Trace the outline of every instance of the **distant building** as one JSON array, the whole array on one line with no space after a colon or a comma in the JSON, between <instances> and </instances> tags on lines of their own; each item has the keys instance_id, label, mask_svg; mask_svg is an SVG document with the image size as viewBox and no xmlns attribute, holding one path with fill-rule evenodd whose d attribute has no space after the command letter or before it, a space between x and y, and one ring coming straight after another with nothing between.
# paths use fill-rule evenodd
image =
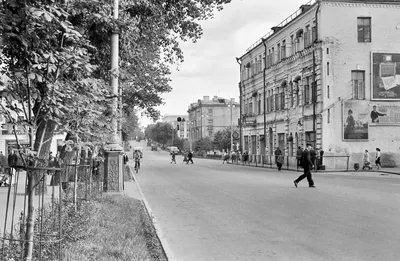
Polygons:
<instances>
[{"instance_id":1,"label":"distant building","mask_svg":"<svg viewBox=\"0 0 400 261\"><path fill-rule=\"evenodd\" d=\"M166 115L162 117L162 121L165 122L169 123L173 126L175 131L176 131L178 137L182 139L187 139L188 137L188 127L187 123L188 115ZM181 119L181 122L178 122L178 117L182 118Z\"/></svg>"},{"instance_id":2,"label":"distant building","mask_svg":"<svg viewBox=\"0 0 400 261\"><path fill-rule=\"evenodd\" d=\"M297 147L311 143L317 148L321 149L329 156L345 156L342 158L327 158L325 166L335 168L345 168L347 163L346 156L350 156L350 167L356 162L361 163L361 156L365 148L374 153L376 147L381 148L383 165L400 165L400 21L400 0L377 1L369 0L313 0L302 6L253 45L238 60L241 72L239 85L241 106L242 147L250 152L252 160L262 161L264 155L271 155L277 146L290 160L289 164L294 164Z\"/></svg>"},{"instance_id":3,"label":"distant building","mask_svg":"<svg viewBox=\"0 0 400 261\"><path fill-rule=\"evenodd\" d=\"M234 128L238 126L239 113L240 107L239 103L233 98L230 100L216 96L211 99L207 96L203 96L203 100L199 99L196 103L191 103L188 109L189 119L188 121L190 137L193 141L208 137L212 137L218 130L222 130L227 128L233 126Z\"/></svg>"}]
</instances>

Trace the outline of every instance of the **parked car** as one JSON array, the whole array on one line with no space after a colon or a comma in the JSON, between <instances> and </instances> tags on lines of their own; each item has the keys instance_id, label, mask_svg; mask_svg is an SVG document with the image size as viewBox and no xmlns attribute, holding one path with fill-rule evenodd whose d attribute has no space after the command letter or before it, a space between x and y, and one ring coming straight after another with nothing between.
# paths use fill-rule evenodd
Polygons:
<instances>
[{"instance_id":1,"label":"parked car","mask_svg":"<svg viewBox=\"0 0 400 261\"><path fill-rule=\"evenodd\" d=\"M153 143L152 145L151 143L151 151L157 151L158 147L158 145Z\"/></svg>"},{"instance_id":2,"label":"parked car","mask_svg":"<svg viewBox=\"0 0 400 261\"><path fill-rule=\"evenodd\" d=\"M170 147L169 148L169 152L172 153L173 151L177 154L181 153L180 152L180 151L177 147L173 146L172 146Z\"/></svg>"}]
</instances>

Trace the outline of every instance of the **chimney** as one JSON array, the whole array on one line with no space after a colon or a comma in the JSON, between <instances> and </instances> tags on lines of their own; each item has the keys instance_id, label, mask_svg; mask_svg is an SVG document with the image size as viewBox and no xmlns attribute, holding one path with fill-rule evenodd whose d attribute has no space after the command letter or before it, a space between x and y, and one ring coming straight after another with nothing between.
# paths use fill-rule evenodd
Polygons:
<instances>
[{"instance_id":1,"label":"chimney","mask_svg":"<svg viewBox=\"0 0 400 261\"><path fill-rule=\"evenodd\" d=\"M209 96L203 96L203 100L204 102L208 102L209 100Z\"/></svg>"},{"instance_id":2,"label":"chimney","mask_svg":"<svg viewBox=\"0 0 400 261\"><path fill-rule=\"evenodd\" d=\"M213 101L218 101L218 96L214 96L213 99Z\"/></svg>"}]
</instances>

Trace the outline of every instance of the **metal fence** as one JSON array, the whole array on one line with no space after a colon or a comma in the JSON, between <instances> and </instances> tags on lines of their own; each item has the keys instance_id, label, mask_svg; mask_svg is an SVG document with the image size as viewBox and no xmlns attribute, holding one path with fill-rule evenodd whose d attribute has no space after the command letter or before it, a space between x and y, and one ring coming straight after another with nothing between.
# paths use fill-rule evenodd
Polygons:
<instances>
[{"instance_id":1,"label":"metal fence","mask_svg":"<svg viewBox=\"0 0 400 261\"><path fill-rule=\"evenodd\" d=\"M8 172L12 173L9 177L9 182L4 217L1 245L1 255L0 260L62 260L66 229L68 224L64 222L67 217L76 213L77 207L84 202L100 196L103 190L103 179L104 171L103 164L94 166L91 159L81 159L81 164L70 164L57 168L17 166L13 168L8 168Z\"/></svg>"}]
</instances>

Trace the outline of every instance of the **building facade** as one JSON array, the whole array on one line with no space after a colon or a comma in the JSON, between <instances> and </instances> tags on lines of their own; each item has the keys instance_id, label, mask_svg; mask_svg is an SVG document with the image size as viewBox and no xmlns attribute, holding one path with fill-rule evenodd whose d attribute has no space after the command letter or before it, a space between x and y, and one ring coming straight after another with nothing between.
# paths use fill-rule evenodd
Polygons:
<instances>
[{"instance_id":1,"label":"building facade","mask_svg":"<svg viewBox=\"0 0 400 261\"><path fill-rule=\"evenodd\" d=\"M188 109L189 131L191 140L194 141L207 137L211 137L212 138L217 131L226 129L232 126L234 130L238 125L239 114L240 108L240 104L233 98L229 100L215 95L211 100L209 96L204 96L202 101L200 98L196 103L191 103Z\"/></svg>"},{"instance_id":2,"label":"building facade","mask_svg":"<svg viewBox=\"0 0 400 261\"><path fill-rule=\"evenodd\" d=\"M383 165L390 166L400 165L400 55L400 0L378 1L336 0L312 0L275 27L266 35L250 47L243 56L237 59L240 64L241 136L243 149L249 151L252 160L263 160L262 155L272 155L277 146L289 157L290 164L295 164L295 156L298 147L311 143L314 147L324 151L325 159L326 168L344 168L346 164L361 163L362 152L368 148L373 160L375 148L381 148Z\"/></svg>"},{"instance_id":3,"label":"building facade","mask_svg":"<svg viewBox=\"0 0 400 261\"><path fill-rule=\"evenodd\" d=\"M169 123L173 126L175 131L176 131L178 137L182 139L187 139L188 137L188 124L187 126L188 115L166 115L162 117L162 121L165 122ZM180 117L181 118L181 122L177 122L179 121L177 119Z\"/></svg>"}]
</instances>

